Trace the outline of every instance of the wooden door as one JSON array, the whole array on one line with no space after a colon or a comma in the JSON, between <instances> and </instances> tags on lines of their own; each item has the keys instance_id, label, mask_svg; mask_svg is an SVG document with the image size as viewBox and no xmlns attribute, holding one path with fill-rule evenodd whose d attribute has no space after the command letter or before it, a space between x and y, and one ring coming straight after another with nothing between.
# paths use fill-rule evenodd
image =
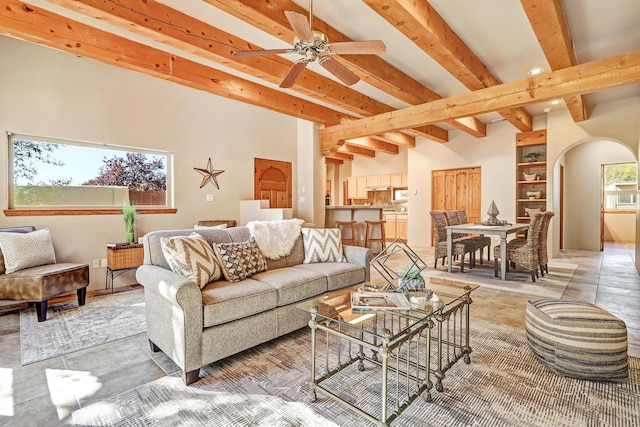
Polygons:
<instances>
[{"instance_id":1,"label":"wooden door","mask_svg":"<svg viewBox=\"0 0 640 427\"><path fill-rule=\"evenodd\" d=\"M445 202L445 179L444 171L432 171L432 210L444 210Z\"/></svg>"},{"instance_id":2,"label":"wooden door","mask_svg":"<svg viewBox=\"0 0 640 427\"><path fill-rule=\"evenodd\" d=\"M254 198L257 200L270 200L270 208L292 208L292 163L274 160L254 158Z\"/></svg>"},{"instance_id":3,"label":"wooden door","mask_svg":"<svg viewBox=\"0 0 640 427\"><path fill-rule=\"evenodd\" d=\"M451 210L456 209L457 204L456 201L456 170L445 170L444 173L444 187L445 193L444 198L445 202L444 207L445 210Z\"/></svg>"},{"instance_id":4,"label":"wooden door","mask_svg":"<svg viewBox=\"0 0 640 427\"><path fill-rule=\"evenodd\" d=\"M460 210L467 210L467 202L469 190L468 189L468 183L469 169L460 169L455 171L456 177L456 181L455 188L456 186L455 199L455 209Z\"/></svg>"},{"instance_id":5,"label":"wooden door","mask_svg":"<svg viewBox=\"0 0 640 427\"><path fill-rule=\"evenodd\" d=\"M477 167L469 169L467 188L467 205L466 209L469 223L481 222L481 169Z\"/></svg>"}]
</instances>

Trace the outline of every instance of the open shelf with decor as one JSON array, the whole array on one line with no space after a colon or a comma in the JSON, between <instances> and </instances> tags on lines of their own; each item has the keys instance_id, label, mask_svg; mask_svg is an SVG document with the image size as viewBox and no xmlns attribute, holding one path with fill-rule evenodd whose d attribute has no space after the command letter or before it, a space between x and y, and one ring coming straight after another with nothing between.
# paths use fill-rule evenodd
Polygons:
<instances>
[{"instance_id":1,"label":"open shelf with decor","mask_svg":"<svg viewBox=\"0 0 640 427\"><path fill-rule=\"evenodd\" d=\"M546 210L546 187L547 181L546 142L546 129L524 132L516 134L516 222L521 223L525 223L529 221L532 214L538 210L542 211Z\"/></svg>"}]
</instances>

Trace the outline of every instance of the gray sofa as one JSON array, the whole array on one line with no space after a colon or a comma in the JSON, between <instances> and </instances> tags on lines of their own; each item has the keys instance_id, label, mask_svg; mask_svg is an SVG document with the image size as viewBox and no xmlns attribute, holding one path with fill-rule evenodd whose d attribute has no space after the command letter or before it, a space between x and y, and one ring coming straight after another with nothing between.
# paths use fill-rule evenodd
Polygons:
<instances>
[{"instance_id":1,"label":"gray sofa","mask_svg":"<svg viewBox=\"0 0 640 427\"><path fill-rule=\"evenodd\" d=\"M148 337L153 351L163 350L182 370L185 384L190 384L198 380L200 367L304 327L308 324L309 315L294 307L300 302L322 294L368 281L370 272L369 265L372 255L371 250L363 247L343 246L346 262L304 264L304 247L301 233L290 254L276 261L267 259L268 270L239 282L231 283L223 279L208 284L202 289L187 278L170 270L162 252L160 241L161 237L188 236L194 229L151 232L144 236L144 264L138 268L136 275L138 282L144 286ZM243 226L224 229L201 229L195 230L211 243L243 242L250 238L249 228Z\"/></svg>"}]
</instances>

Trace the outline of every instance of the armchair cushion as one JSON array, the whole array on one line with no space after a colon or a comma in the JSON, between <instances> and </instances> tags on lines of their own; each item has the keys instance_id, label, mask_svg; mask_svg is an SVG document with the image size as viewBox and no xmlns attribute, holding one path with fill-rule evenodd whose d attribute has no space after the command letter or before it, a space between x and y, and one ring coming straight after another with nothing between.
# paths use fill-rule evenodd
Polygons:
<instances>
[{"instance_id":1,"label":"armchair cushion","mask_svg":"<svg viewBox=\"0 0 640 427\"><path fill-rule=\"evenodd\" d=\"M0 248L3 254L5 274L10 274L28 268L57 263L56 262L54 249L50 233L47 228L27 233L0 232Z\"/></svg>"}]
</instances>

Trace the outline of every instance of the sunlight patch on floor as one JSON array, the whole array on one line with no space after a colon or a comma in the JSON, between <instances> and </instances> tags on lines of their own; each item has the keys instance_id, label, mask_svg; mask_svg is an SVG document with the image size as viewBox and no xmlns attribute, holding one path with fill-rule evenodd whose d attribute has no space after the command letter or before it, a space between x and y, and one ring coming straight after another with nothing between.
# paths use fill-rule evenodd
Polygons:
<instances>
[{"instance_id":1,"label":"sunlight patch on floor","mask_svg":"<svg viewBox=\"0 0 640 427\"><path fill-rule=\"evenodd\" d=\"M13 390L13 369L7 368L0 368L0 416L15 416Z\"/></svg>"},{"instance_id":2,"label":"sunlight patch on floor","mask_svg":"<svg viewBox=\"0 0 640 427\"><path fill-rule=\"evenodd\" d=\"M76 410L81 400L89 398L102 388L102 385L97 377L93 376L90 372L52 369L46 369L45 372L51 402L56 408L59 420L68 419L74 410Z\"/></svg>"}]
</instances>

